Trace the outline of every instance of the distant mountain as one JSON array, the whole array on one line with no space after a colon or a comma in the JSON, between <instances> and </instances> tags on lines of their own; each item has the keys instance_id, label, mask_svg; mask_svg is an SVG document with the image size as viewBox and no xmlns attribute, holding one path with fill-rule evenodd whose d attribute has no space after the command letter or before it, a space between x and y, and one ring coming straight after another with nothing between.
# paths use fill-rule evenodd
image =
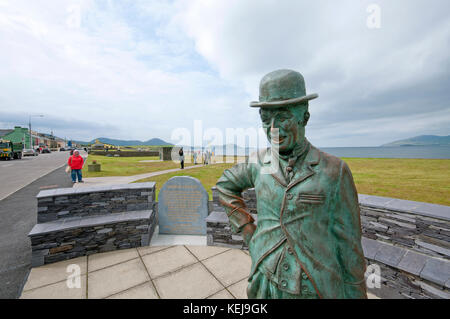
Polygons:
<instances>
[{"instance_id":1,"label":"distant mountain","mask_svg":"<svg viewBox=\"0 0 450 319\"><path fill-rule=\"evenodd\" d=\"M94 144L96 140L98 140L102 143L114 145L119 146L131 146L140 145L155 146L159 146L174 145L166 142L161 139L157 138L153 138L146 141L134 140L126 140L112 139L103 137L99 137L88 142L76 141L76 143L85 144Z\"/></svg>"},{"instance_id":2,"label":"distant mountain","mask_svg":"<svg viewBox=\"0 0 450 319\"><path fill-rule=\"evenodd\" d=\"M434 145L439 146L446 145L450 145L450 135L446 136L426 135L420 135L422 136L418 136L407 139L401 140L396 141L382 145L380 146L427 146Z\"/></svg>"}]
</instances>

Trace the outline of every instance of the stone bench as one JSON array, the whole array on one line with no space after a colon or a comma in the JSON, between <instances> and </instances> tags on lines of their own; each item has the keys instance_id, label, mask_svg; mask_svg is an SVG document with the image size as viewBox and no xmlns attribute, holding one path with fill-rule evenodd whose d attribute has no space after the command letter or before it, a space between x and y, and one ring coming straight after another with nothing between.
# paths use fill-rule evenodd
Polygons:
<instances>
[{"instance_id":1,"label":"stone bench","mask_svg":"<svg viewBox=\"0 0 450 319\"><path fill-rule=\"evenodd\" d=\"M114 213L101 216L94 216L82 218L61 218L51 222L36 224L28 235L30 237L32 250L32 267L36 267L45 264L92 254L95 253L149 245L150 240L153 234L156 224L156 213L152 210L144 210L140 211L131 211L123 213Z\"/></svg>"},{"instance_id":2,"label":"stone bench","mask_svg":"<svg viewBox=\"0 0 450 319\"><path fill-rule=\"evenodd\" d=\"M79 188L65 188L41 191L37 196L38 205L37 218L37 223L28 235L31 241L33 267L95 253L149 245L150 240L157 224L157 208L155 200L155 182L141 183Z\"/></svg>"},{"instance_id":3,"label":"stone bench","mask_svg":"<svg viewBox=\"0 0 450 319\"><path fill-rule=\"evenodd\" d=\"M155 182L149 182L147 183L139 183L103 186L76 188L64 188L41 191L37 196L38 206L37 222L42 223L56 220L61 218L74 217L82 217L129 211L154 209L155 195Z\"/></svg>"}]
</instances>

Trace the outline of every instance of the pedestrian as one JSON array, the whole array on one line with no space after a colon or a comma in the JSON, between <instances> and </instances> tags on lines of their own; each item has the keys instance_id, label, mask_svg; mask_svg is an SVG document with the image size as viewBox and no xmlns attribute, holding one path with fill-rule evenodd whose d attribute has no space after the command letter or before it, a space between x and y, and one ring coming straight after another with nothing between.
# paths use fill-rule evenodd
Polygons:
<instances>
[{"instance_id":1,"label":"pedestrian","mask_svg":"<svg viewBox=\"0 0 450 319\"><path fill-rule=\"evenodd\" d=\"M82 155L81 157L78 150L73 150L73 155L69 157L68 162L69 167L71 168L71 172L72 182L76 183L77 178L79 183L83 183L82 176L82 170L84 162Z\"/></svg>"},{"instance_id":2,"label":"pedestrian","mask_svg":"<svg viewBox=\"0 0 450 319\"><path fill-rule=\"evenodd\" d=\"M193 154L194 165L198 164L197 163L197 152L194 151Z\"/></svg>"},{"instance_id":3,"label":"pedestrian","mask_svg":"<svg viewBox=\"0 0 450 319\"><path fill-rule=\"evenodd\" d=\"M182 169L184 169L184 154L182 146L179 151L180 160L181 168Z\"/></svg>"}]
</instances>

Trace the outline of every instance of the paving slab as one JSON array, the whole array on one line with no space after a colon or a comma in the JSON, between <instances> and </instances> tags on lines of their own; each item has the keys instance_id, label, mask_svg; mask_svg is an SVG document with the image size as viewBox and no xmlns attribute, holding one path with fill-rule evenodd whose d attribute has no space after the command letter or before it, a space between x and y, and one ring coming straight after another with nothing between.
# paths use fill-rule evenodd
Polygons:
<instances>
[{"instance_id":1,"label":"paving slab","mask_svg":"<svg viewBox=\"0 0 450 319\"><path fill-rule=\"evenodd\" d=\"M240 299L248 299L247 294L247 289L248 283L247 278L244 279L228 287L228 289L235 298Z\"/></svg>"},{"instance_id":2,"label":"paving slab","mask_svg":"<svg viewBox=\"0 0 450 319\"><path fill-rule=\"evenodd\" d=\"M224 289L220 291L207 298L208 299L235 299L233 295L228 291L225 289Z\"/></svg>"},{"instance_id":3,"label":"paving slab","mask_svg":"<svg viewBox=\"0 0 450 319\"><path fill-rule=\"evenodd\" d=\"M126 249L90 255L88 259L88 266L89 272L91 272L111 266L120 263L140 257L137 251L134 247L133 249Z\"/></svg>"},{"instance_id":4,"label":"paving slab","mask_svg":"<svg viewBox=\"0 0 450 319\"><path fill-rule=\"evenodd\" d=\"M203 260L208 258L219 254L225 252L229 250L229 248L220 247L214 246L190 246L188 247L187 247L189 251L195 255L199 260Z\"/></svg>"},{"instance_id":5,"label":"paving slab","mask_svg":"<svg viewBox=\"0 0 450 319\"><path fill-rule=\"evenodd\" d=\"M106 298L107 299L159 299L159 296L158 296L154 287L150 282L146 282L144 283L139 285L128 289L119 293Z\"/></svg>"},{"instance_id":6,"label":"paving slab","mask_svg":"<svg viewBox=\"0 0 450 319\"><path fill-rule=\"evenodd\" d=\"M162 250L148 255L144 255L142 259L152 279L156 278L163 275L180 269L184 267L199 262L184 246L175 246L168 249Z\"/></svg>"},{"instance_id":7,"label":"paving slab","mask_svg":"<svg viewBox=\"0 0 450 319\"><path fill-rule=\"evenodd\" d=\"M24 291L19 299L86 299L86 275L82 275L80 278L80 287L78 288L75 287L71 288L68 287L67 281L62 281L38 288L30 290Z\"/></svg>"},{"instance_id":8,"label":"paving slab","mask_svg":"<svg viewBox=\"0 0 450 319\"><path fill-rule=\"evenodd\" d=\"M63 261L60 262L44 265L40 267L32 268L25 285L22 291L25 291L37 288L51 284L67 280L67 277L72 273L67 271L69 265L78 265L80 270L80 275L86 274L87 270L87 256L77 258Z\"/></svg>"},{"instance_id":9,"label":"paving slab","mask_svg":"<svg viewBox=\"0 0 450 319\"><path fill-rule=\"evenodd\" d=\"M28 289L22 293L22 298L35 298L56 299L61 298L94 299L98 298L117 299L154 299L163 298L186 299L201 299L205 298L218 299L246 299L247 279L250 269L251 261L249 255L245 251L205 246L162 246L152 247L148 246L93 255L47 265L37 268L33 275L43 275L39 282L31 277L27 285ZM68 263L76 261L81 262L85 263L81 277L81 287L76 289L67 287L67 274L65 270ZM49 280L52 269L57 276ZM156 278L151 278L150 273L156 273ZM377 297L368 293L370 299Z\"/></svg>"},{"instance_id":10,"label":"paving slab","mask_svg":"<svg viewBox=\"0 0 450 319\"><path fill-rule=\"evenodd\" d=\"M240 250L235 249L231 249L231 250L207 259L202 262L214 276L226 287L231 285L249 276L251 265L251 260L249 256Z\"/></svg>"},{"instance_id":11,"label":"paving slab","mask_svg":"<svg viewBox=\"0 0 450 319\"><path fill-rule=\"evenodd\" d=\"M139 257L137 258L126 262L114 265L110 267L88 273L88 279L89 283L88 288L88 296L90 299L105 298L123 291L143 283L149 281L150 279L146 270Z\"/></svg>"},{"instance_id":12,"label":"paving slab","mask_svg":"<svg viewBox=\"0 0 450 319\"><path fill-rule=\"evenodd\" d=\"M156 288L162 298L167 299L167 298L174 299L203 299L213 295L224 288L201 263L197 263L184 268L174 273L170 273L169 275L158 278L155 281Z\"/></svg>"},{"instance_id":13,"label":"paving slab","mask_svg":"<svg viewBox=\"0 0 450 319\"><path fill-rule=\"evenodd\" d=\"M138 247L137 250L140 256L143 256L149 254L172 247L173 246L145 246L141 247Z\"/></svg>"}]
</instances>

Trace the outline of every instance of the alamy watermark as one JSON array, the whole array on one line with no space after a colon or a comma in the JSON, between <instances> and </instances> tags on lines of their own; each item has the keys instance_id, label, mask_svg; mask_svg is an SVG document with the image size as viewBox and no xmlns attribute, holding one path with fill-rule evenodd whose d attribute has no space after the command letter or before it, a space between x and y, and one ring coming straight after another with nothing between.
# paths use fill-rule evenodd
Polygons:
<instances>
[{"instance_id":1,"label":"alamy watermark","mask_svg":"<svg viewBox=\"0 0 450 319\"><path fill-rule=\"evenodd\" d=\"M381 7L377 4L374 3L367 6L366 11L369 14L366 21L366 24L369 29L377 29L381 28Z\"/></svg>"},{"instance_id":2,"label":"alamy watermark","mask_svg":"<svg viewBox=\"0 0 450 319\"><path fill-rule=\"evenodd\" d=\"M76 289L82 288L81 287L81 269L79 265L77 264L71 264L67 266L66 271L66 272L70 274L67 276L66 284L69 289L77 288Z\"/></svg>"},{"instance_id":3,"label":"alamy watermark","mask_svg":"<svg viewBox=\"0 0 450 319\"><path fill-rule=\"evenodd\" d=\"M375 264L370 264L372 265L368 265L366 271L365 275L366 279L366 284L367 288L372 288L370 289L377 288L381 288L381 269L379 265Z\"/></svg>"},{"instance_id":4,"label":"alamy watermark","mask_svg":"<svg viewBox=\"0 0 450 319\"><path fill-rule=\"evenodd\" d=\"M271 128L269 141L266 133L262 127L234 128L229 128L221 129L214 127L204 128L202 120L194 120L192 130L185 127L181 128L176 128L172 131L171 140L176 141L175 146L187 148L183 151L189 155L185 157L185 163L192 163L191 155L195 153L201 157L208 153L212 155L215 163L233 163L238 162L257 163L260 159L257 152L266 149L271 145L268 164L262 168L262 174L271 174L275 173L280 169L279 160L277 156L279 145L279 128ZM178 148L173 148L171 155L171 159L175 162L179 160Z\"/></svg>"}]
</instances>

